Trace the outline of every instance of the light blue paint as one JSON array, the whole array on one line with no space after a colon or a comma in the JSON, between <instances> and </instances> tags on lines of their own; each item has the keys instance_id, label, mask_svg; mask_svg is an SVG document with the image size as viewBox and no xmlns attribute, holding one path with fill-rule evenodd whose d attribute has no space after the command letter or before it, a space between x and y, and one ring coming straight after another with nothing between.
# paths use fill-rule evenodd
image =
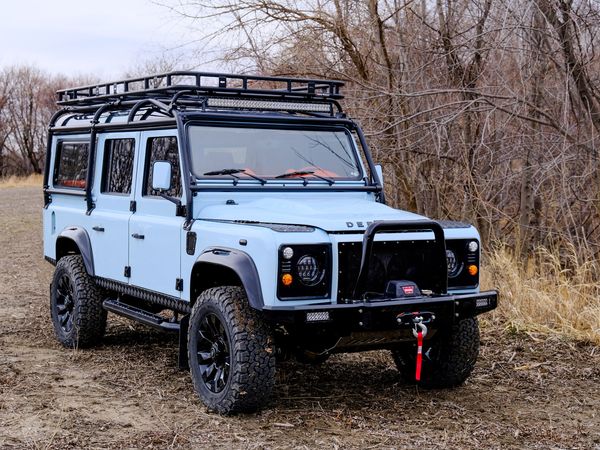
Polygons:
<instances>
[{"instance_id":1,"label":"light blue paint","mask_svg":"<svg viewBox=\"0 0 600 450\"><path fill-rule=\"evenodd\" d=\"M377 202L373 194L335 191L314 193L285 191L286 186L301 185L301 180L269 180L268 184L282 186L282 192L199 192L193 199L192 214L195 220L191 229L198 236L194 255L186 254L186 232L183 217L176 216L176 205L161 197L142 195L147 151L146 145L150 137L177 136L177 130L104 133L98 134L98 145L92 193L96 208L87 216L84 198L53 194L51 203L44 211L44 255L55 258L56 237L66 226L80 226L89 232L97 275L190 301L190 278L195 263L200 254L210 247L226 247L245 252L252 258L258 271L265 306L336 302L338 261L336 257L338 242L362 242L362 234L331 234L337 231L362 230L375 220L420 220L424 217L409 212L396 210ZM278 249L282 244L332 244L332 295L326 299L281 302L277 297ZM100 192L105 139L132 137L136 140L133 187L129 195L104 194ZM231 223L235 221L307 225L316 228L313 232L279 232L251 224ZM447 239L480 239L475 227L444 230ZM433 233L405 233L401 234L378 234L375 240L432 239ZM199 181L198 183L232 189L232 180L224 178ZM261 186L256 180L241 180L239 185ZM336 185L362 185L361 181L338 181ZM177 291L175 283L177 278L183 279L183 291ZM309 179L310 185L328 186L324 181ZM56 144L59 138L54 137L51 168L54 164ZM75 135L68 139L88 140L90 135ZM131 278L124 277L124 266L131 266ZM129 209L130 201L135 201L137 208L134 214ZM94 231L93 226L104 228L104 232ZM135 239L132 235L143 235L144 239ZM240 245L240 239L247 240L247 245ZM478 288L460 292L478 292Z\"/></svg>"}]
</instances>

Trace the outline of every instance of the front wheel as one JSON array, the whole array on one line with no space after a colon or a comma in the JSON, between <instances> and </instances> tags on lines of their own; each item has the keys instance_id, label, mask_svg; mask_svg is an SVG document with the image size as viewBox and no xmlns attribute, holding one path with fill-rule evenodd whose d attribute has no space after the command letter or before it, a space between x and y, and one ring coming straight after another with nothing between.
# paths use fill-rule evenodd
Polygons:
<instances>
[{"instance_id":1,"label":"front wheel","mask_svg":"<svg viewBox=\"0 0 600 450\"><path fill-rule=\"evenodd\" d=\"M425 341L423 348L423 361L420 385L426 388L448 388L460 385L468 378L474 368L479 352L480 337L478 323L476 318L468 318L460 321L447 332L440 332L430 341ZM397 368L405 380L411 382L415 382L416 346L392 349L392 355Z\"/></svg>"},{"instance_id":2,"label":"front wheel","mask_svg":"<svg viewBox=\"0 0 600 450\"><path fill-rule=\"evenodd\" d=\"M271 330L249 305L244 291L241 287L226 286L208 289L200 295L192 310L188 334L188 354L193 385L198 396L210 410L223 414L255 411L269 399L274 384L275 374L275 354Z\"/></svg>"}]
</instances>

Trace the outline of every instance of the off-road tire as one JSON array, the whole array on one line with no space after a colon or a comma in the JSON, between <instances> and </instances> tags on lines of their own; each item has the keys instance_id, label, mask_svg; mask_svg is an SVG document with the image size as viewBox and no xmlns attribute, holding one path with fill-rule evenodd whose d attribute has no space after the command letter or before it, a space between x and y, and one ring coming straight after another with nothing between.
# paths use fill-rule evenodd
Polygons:
<instances>
[{"instance_id":1,"label":"off-road tire","mask_svg":"<svg viewBox=\"0 0 600 450\"><path fill-rule=\"evenodd\" d=\"M104 335L106 328L107 313L102 306L104 298L103 291L87 273L82 257L78 255L69 255L60 259L57 264L54 273L50 290L50 307L51 317L57 339L64 346L68 348L79 348L90 347L98 344ZM59 305L61 301L59 287L61 280L65 283L70 283L71 292L69 304L72 309L71 314L71 327L64 327L59 319Z\"/></svg>"},{"instance_id":2,"label":"off-road tire","mask_svg":"<svg viewBox=\"0 0 600 450\"><path fill-rule=\"evenodd\" d=\"M425 340L423 347L423 352L421 380L418 384L425 388L449 388L461 385L469 376L474 368L479 352L480 337L478 323L475 317L462 320L455 324L449 332L438 332L431 341ZM416 359L416 345L392 350L392 355L396 366L404 379L409 382L415 383Z\"/></svg>"},{"instance_id":3,"label":"off-road tire","mask_svg":"<svg viewBox=\"0 0 600 450\"><path fill-rule=\"evenodd\" d=\"M275 351L271 329L249 305L245 292L242 288L234 286L222 286L208 289L201 293L193 307L190 319L188 334L188 354L191 376L196 393L209 410L226 415L256 411L268 401L274 385L275 377ZM204 380L199 361L207 364L198 353L201 323L207 316L216 316L220 321L228 339L229 371L225 385L220 392L213 392Z\"/></svg>"}]
</instances>

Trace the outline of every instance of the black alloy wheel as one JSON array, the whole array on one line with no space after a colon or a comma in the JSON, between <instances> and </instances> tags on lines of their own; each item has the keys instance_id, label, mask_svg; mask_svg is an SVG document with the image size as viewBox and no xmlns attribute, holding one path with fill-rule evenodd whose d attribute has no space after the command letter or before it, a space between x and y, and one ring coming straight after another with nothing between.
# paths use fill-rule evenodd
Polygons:
<instances>
[{"instance_id":1,"label":"black alloy wheel","mask_svg":"<svg viewBox=\"0 0 600 450\"><path fill-rule=\"evenodd\" d=\"M231 414L256 411L268 402L275 380L275 350L271 327L262 320L262 316L250 306L244 289L238 286L221 286L208 289L201 293L193 307L189 320L188 339L188 357L191 377L196 393L209 410L222 414Z\"/></svg>"},{"instance_id":2,"label":"black alloy wheel","mask_svg":"<svg viewBox=\"0 0 600 450\"><path fill-rule=\"evenodd\" d=\"M220 320L215 314L210 313L205 315L201 320L196 338L197 340L197 347L198 363L204 384L212 392L216 394L222 391L228 383L231 366L231 357L229 339L225 328Z\"/></svg>"},{"instance_id":3,"label":"black alloy wheel","mask_svg":"<svg viewBox=\"0 0 600 450\"><path fill-rule=\"evenodd\" d=\"M55 305L58 322L62 330L66 333L70 333L73 327L74 294L74 289L70 278L67 274L63 274L59 279L57 283L56 294L56 301Z\"/></svg>"}]
</instances>

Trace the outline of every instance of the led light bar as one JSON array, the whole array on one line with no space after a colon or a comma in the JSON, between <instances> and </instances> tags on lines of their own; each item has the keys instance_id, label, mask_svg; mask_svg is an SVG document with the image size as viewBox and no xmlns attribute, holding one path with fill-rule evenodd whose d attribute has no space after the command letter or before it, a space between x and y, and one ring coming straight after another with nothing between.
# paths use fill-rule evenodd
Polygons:
<instances>
[{"instance_id":1,"label":"led light bar","mask_svg":"<svg viewBox=\"0 0 600 450\"><path fill-rule=\"evenodd\" d=\"M328 311L321 311L317 312L307 312L306 315L306 321L309 322L321 322L328 321L330 320L330 316Z\"/></svg>"},{"instance_id":2,"label":"led light bar","mask_svg":"<svg viewBox=\"0 0 600 450\"><path fill-rule=\"evenodd\" d=\"M214 98L207 99L207 106L215 108L232 108L236 109L265 110L288 111L309 112L314 112L331 113L331 105L323 103L290 102L280 101L257 100L245 99L236 99Z\"/></svg>"},{"instance_id":3,"label":"led light bar","mask_svg":"<svg viewBox=\"0 0 600 450\"><path fill-rule=\"evenodd\" d=\"M490 300L487 298L481 298L476 300L476 308L479 308L488 307L490 303Z\"/></svg>"}]
</instances>

